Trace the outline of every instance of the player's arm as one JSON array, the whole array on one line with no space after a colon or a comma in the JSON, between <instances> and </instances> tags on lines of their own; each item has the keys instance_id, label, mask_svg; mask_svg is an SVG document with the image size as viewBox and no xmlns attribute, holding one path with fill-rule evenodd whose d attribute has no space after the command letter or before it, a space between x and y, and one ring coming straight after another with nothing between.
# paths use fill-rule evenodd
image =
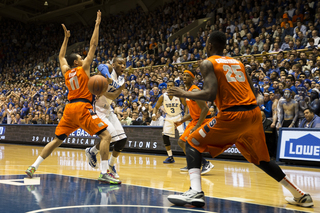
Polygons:
<instances>
[{"instance_id":1,"label":"player's arm","mask_svg":"<svg viewBox=\"0 0 320 213\"><path fill-rule=\"evenodd\" d=\"M87 56L84 60L82 66L88 76L90 76L90 64L92 63L95 52L98 44L99 38L99 27L101 20L101 14L100 10L98 10L97 15L95 26L92 37L91 37L89 50Z\"/></svg>"},{"instance_id":2,"label":"player's arm","mask_svg":"<svg viewBox=\"0 0 320 213\"><path fill-rule=\"evenodd\" d=\"M125 88L125 84L123 84L123 85L114 91L112 92L107 92L107 90L104 94L104 96L108 98L109 99L113 100L117 98L121 93L124 88Z\"/></svg>"},{"instance_id":3,"label":"player's arm","mask_svg":"<svg viewBox=\"0 0 320 213\"><path fill-rule=\"evenodd\" d=\"M192 120L192 118L190 114L189 113L185 113L184 117L179 121L175 122L174 123L174 124L176 127L187 121ZM186 104L186 110L184 111L188 112L188 108Z\"/></svg>"},{"instance_id":4,"label":"player's arm","mask_svg":"<svg viewBox=\"0 0 320 213\"><path fill-rule=\"evenodd\" d=\"M212 101L213 102L215 100L218 88L218 83L214 70L213 66L211 62L207 60L204 60L200 65L200 70L204 80L204 85L203 90L201 90L193 92L189 92L177 87L170 88L168 92L168 95L170 95L187 98L194 100Z\"/></svg>"},{"instance_id":5,"label":"player's arm","mask_svg":"<svg viewBox=\"0 0 320 213\"><path fill-rule=\"evenodd\" d=\"M180 98L180 101L184 107L184 113L185 115L188 114L188 110L187 106L186 101L184 98Z\"/></svg>"},{"instance_id":6,"label":"player's arm","mask_svg":"<svg viewBox=\"0 0 320 213\"><path fill-rule=\"evenodd\" d=\"M163 103L163 95L161 95L158 100L153 110L152 118L156 117L156 115L159 109Z\"/></svg>"},{"instance_id":7,"label":"player's arm","mask_svg":"<svg viewBox=\"0 0 320 213\"><path fill-rule=\"evenodd\" d=\"M69 68L67 61L65 57L67 48L68 41L70 36L70 31L66 29L65 25L63 23L62 26L64 30L64 40L61 47L59 54L59 61L62 74L64 75L64 74Z\"/></svg>"},{"instance_id":8,"label":"player's arm","mask_svg":"<svg viewBox=\"0 0 320 213\"><path fill-rule=\"evenodd\" d=\"M298 104L296 101L294 104L295 115L292 121L292 122L289 127L294 127L294 125L296 122L298 118L299 110Z\"/></svg>"},{"instance_id":9,"label":"player's arm","mask_svg":"<svg viewBox=\"0 0 320 213\"><path fill-rule=\"evenodd\" d=\"M279 128L283 126L282 125L284 114L283 106L283 102L281 99L279 102Z\"/></svg>"}]
</instances>

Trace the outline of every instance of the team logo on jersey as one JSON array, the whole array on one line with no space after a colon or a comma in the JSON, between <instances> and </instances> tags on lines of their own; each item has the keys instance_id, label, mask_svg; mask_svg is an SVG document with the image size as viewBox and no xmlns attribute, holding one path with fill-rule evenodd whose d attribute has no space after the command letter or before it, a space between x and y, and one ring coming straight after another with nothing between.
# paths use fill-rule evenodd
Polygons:
<instances>
[{"instance_id":1,"label":"team logo on jersey","mask_svg":"<svg viewBox=\"0 0 320 213\"><path fill-rule=\"evenodd\" d=\"M216 119L214 118L210 121L209 126L212 128L216 123Z\"/></svg>"}]
</instances>

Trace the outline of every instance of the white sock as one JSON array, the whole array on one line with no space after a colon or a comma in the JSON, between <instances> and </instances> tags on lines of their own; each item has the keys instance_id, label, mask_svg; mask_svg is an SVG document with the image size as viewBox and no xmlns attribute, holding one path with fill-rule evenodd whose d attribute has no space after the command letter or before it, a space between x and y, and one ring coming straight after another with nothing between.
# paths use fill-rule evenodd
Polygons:
<instances>
[{"instance_id":1,"label":"white sock","mask_svg":"<svg viewBox=\"0 0 320 213\"><path fill-rule=\"evenodd\" d=\"M101 173L105 174L106 173L107 173L109 167L108 160L102 160L101 163Z\"/></svg>"},{"instance_id":2,"label":"white sock","mask_svg":"<svg viewBox=\"0 0 320 213\"><path fill-rule=\"evenodd\" d=\"M110 158L109 164L111 167L114 166L115 163L117 159L117 157L114 157L112 154Z\"/></svg>"},{"instance_id":3,"label":"white sock","mask_svg":"<svg viewBox=\"0 0 320 213\"><path fill-rule=\"evenodd\" d=\"M99 150L95 147L97 146L95 146L91 148L90 151L90 152L94 152L92 153L97 154Z\"/></svg>"},{"instance_id":4,"label":"white sock","mask_svg":"<svg viewBox=\"0 0 320 213\"><path fill-rule=\"evenodd\" d=\"M295 198L299 198L303 196L306 193L303 191L293 183L285 176L279 183L281 184L290 191Z\"/></svg>"},{"instance_id":5,"label":"white sock","mask_svg":"<svg viewBox=\"0 0 320 213\"><path fill-rule=\"evenodd\" d=\"M201 180L200 169L198 168L193 168L189 170L190 181L191 185L191 189L196 190L194 191L200 192L202 191L201 186Z\"/></svg>"},{"instance_id":6,"label":"white sock","mask_svg":"<svg viewBox=\"0 0 320 213\"><path fill-rule=\"evenodd\" d=\"M38 203L42 200L43 196L41 195L37 189L35 189L35 190L30 192L34 195L37 202Z\"/></svg>"},{"instance_id":7,"label":"white sock","mask_svg":"<svg viewBox=\"0 0 320 213\"><path fill-rule=\"evenodd\" d=\"M35 170L37 170L39 166L42 162L44 159L40 156L38 156L37 160L31 165L37 169Z\"/></svg>"},{"instance_id":8,"label":"white sock","mask_svg":"<svg viewBox=\"0 0 320 213\"><path fill-rule=\"evenodd\" d=\"M170 150L167 150L168 156L171 157L173 156L171 148Z\"/></svg>"}]
</instances>

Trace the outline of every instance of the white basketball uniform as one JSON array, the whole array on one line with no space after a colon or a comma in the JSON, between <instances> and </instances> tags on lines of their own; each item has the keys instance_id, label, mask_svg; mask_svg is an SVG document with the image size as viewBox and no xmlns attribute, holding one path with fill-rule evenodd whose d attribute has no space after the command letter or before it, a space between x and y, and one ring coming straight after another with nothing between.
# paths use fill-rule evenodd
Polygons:
<instances>
[{"instance_id":1,"label":"white basketball uniform","mask_svg":"<svg viewBox=\"0 0 320 213\"><path fill-rule=\"evenodd\" d=\"M118 141L127 137L121 124L117 116L113 111L111 104L113 100L109 99L104 96L100 96L95 102L94 104L96 113L102 121L108 125L107 129L110 134L111 134L111 143L114 142ZM108 85L108 92L112 92L119 88L120 87L125 83L125 80L123 76L119 76L117 79L117 75L114 69L113 69L112 73L111 73L109 78L110 78L114 81Z\"/></svg>"},{"instance_id":2,"label":"white basketball uniform","mask_svg":"<svg viewBox=\"0 0 320 213\"><path fill-rule=\"evenodd\" d=\"M166 113L166 115L163 127L163 133L161 134L174 138L175 136L175 129L174 122L179 121L182 119L181 101L179 97L173 96L171 100L167 94L168 93L164 93L163 96L163 104L164 110ZM179 125L177 128L179 135L182 135L185 129L183 124Z\"/></svg>"}]
</instances>

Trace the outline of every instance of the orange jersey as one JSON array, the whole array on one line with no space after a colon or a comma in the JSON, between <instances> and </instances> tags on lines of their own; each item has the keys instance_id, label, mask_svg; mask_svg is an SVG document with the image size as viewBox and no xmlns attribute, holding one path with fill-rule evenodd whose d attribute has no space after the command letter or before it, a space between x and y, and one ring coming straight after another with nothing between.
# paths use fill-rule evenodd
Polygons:
<instances>
[{"instance_id":1,"label":"orange jersey","mask_svg":"<svg viewBox=\"0 0 320 213\"><path fill-rule=\"evenodd\" d=\"M79 98L90 100L88 101L92 102L92 95L89 90L88 88L88 84L89 78L82 67L80 66L67 71L65 74L65 83L69 91L68 96L69 101L75 99L81 99Z\"/></svg>"},{"instance_id":2,"label":"orange jersey","mask_svg":"<svg viewBox=\"0 0 320 213\"><path fill-rule=\"evenodd\" d=\"M201 112L201 109L196 102L196 101L186 98L186 102L189 109L189 113L191 116L193 120L199 120ZM196 85L192 85L188 91L190 92L191 91L194 89L196 89L201 90ZM210 113L208 110L207 116L211 114Z\"/></svg>"},{"instance_id":3,"label":"orange jersey","mask_svg":"<svg viewBox=\"0 0 320 213\"><path fill-rule=\"evenodd\" d=\"M222 111L233 106L240 105L257 105L256 99L251 89L250 84L245 73L245 69L244 65L240 62L230 57L220 56L215 55L208 58L208 59L213 65L215 74L217 78L218 85L218 89L215 101L216 106L218 107L219 111Z\"/></svg>"}]
</instances>

